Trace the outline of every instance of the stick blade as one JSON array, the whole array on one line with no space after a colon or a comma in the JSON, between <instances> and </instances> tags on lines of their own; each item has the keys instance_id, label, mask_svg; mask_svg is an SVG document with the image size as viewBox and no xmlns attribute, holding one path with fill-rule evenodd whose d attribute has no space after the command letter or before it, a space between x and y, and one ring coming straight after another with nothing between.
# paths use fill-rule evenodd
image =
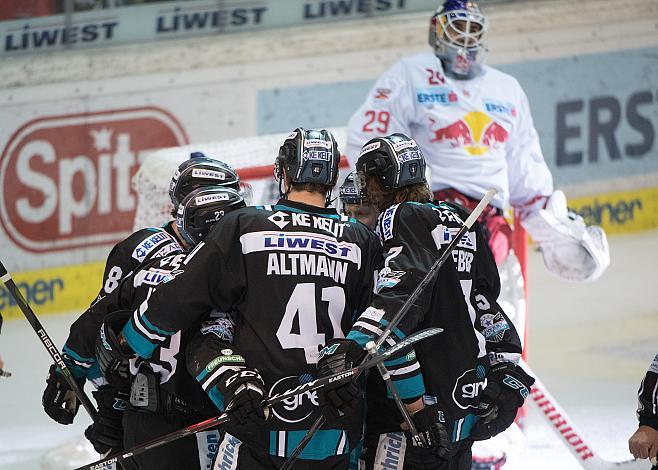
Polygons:
<instances>
[{"instance_id":1,"label":"stick blade","mask_svg":"<svg viewBox=\"0 0 658 470\"><path fill-rule=\"evenodd\" d=\"M441 328L426 328L428 329L421 330L406 337L398 342L394 345L379 354L362 365L363 370L370 368L398 353L402 350L422 340L439 334L445 331Z\"/></svg>"}]
</instances>

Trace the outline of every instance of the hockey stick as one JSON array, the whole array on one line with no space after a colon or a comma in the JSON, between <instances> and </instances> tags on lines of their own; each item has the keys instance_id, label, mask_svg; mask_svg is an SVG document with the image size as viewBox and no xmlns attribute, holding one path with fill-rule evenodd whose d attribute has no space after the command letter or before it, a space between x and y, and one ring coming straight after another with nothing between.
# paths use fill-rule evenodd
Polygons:
<instances>
[{"instance_id":1,"label":"hockey stick","mask_svg":"<svg viewBox=\"0 0 658 470\"><path fill-rule=\"evenodd\" d=\"M382 352L376 357L363 362L357 367L308 382L269 397L263 402L263 406L272 406L293 396L320 389L336 382L346 382L355 378L365 371L386 360L419 341L442 332L442 328L427 328L407 337L388 349ZM89 464L77 468L76 470L100 470L108 465L118 463L152 449L204 430L226 423L230 418L230 413L225 413L157 438L129 449L121 453L117 453Z\"/></svg>"},{"instance_id":2,"label":"hockey stick","mask_svg":"<svg viewBox=\"0 0 658 470\"><path fill-rule=\"evenodd\" d=\"M425 276L390 322L385 328L380 336L375 342L375 351L381 346L411 307L426 288L432 281L435 275L445 262L452 251L459 242L465 233L469 230L497 192L494 188L487 190L484 196L473 210L462 226L452 239L441 256L437 259ZM281 470L289 470L292 466L299 455L310 441L317 430L319 430L326 420L322 414L313 424L305 436L293 451ZM364 361L368 359L368 355L365 356Z\"/></svg>"},{"instance_id":3,"label":"hockey stick","mask_svg":"<svg viewBox=\"0 0 658 470\"><path fill-rule=\"evenodd\" d=\"M648 464L642 460L630 460L619 462L606 461L592 449L571 419L553 396L548 391L545 386L538 377L522 359L521 366L536 379L531 389L531 403L536 407L547 424L552 428L568 449L584 469L591 470L646 469Z\"/></svg>"},{"instance_id":4,"label":"hockey stick","mask_svg":"<svg viewBox=\"0 0 658 470\"><path fill-rule=\"evenodd\" d=\"M63 360L59 351L26 301L2 262L0 260L0 279L14 298L20 309L38 336L40 340L54 361L60 369L65 379L78 399L93 420L96 416L96 410L86 394L82 391L73 377L71 372Z\"/></svg>"}]
</instances>

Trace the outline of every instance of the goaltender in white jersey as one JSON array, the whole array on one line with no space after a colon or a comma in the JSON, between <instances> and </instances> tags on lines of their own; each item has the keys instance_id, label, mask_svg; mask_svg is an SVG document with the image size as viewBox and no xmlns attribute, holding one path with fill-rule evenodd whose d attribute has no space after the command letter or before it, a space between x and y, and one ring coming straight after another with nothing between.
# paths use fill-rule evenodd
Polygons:
<instances>
[{"instance_id":1,"label":"goaltender in white jersey","mask_svg":"<svg viewBox=\"0 0 658 470\"><path fill-rule=\"evenodd\" d=\"M502 209L510 205L517 210L526 229L541 247L547 269L563 278L576 281L593 280L601 275L609 263L607 242L604 231L597 227L585 227L581 217L567 211L564 193L554 190L552 176L543 156L525 93L515 78L482 63L485 50L482 41L487 28L486 20L475 3L465 0L447 0L431 18L430 43L434 50L401 59L377 80L364 103L352 116L348 125L347 155L353 167L364 143L375 136L399 132L411 136L423 150L430 170L430 185L437 199L450 200L468 206L477 202L491 186L498 191L484 219L490 234L490 244L498 265L504 260L511 244L511 230L502 216Z\"/></svg>"}]
</instances>

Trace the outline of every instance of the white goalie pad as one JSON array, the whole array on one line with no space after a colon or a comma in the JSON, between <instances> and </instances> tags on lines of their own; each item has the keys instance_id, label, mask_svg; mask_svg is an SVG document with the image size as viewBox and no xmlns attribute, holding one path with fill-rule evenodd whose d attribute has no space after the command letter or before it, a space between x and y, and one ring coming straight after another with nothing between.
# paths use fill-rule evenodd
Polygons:
<instances>
[{"instance_id":1,"label":"white goalie pad","mask_svg":"<svg viewBox=\"0 0 658 470\"><path fill-rule=\"evenodd\" d=\"M541 251L544 263L549 272L567 281L580 282L593 281L599 278L607 268L610 261L608 244L606 234L600 226L586 226L581 216L567 210L566 197L562 191L556 190L548 200L545 208L523 220L522 224Z\"/></svg>"}]
</instances>

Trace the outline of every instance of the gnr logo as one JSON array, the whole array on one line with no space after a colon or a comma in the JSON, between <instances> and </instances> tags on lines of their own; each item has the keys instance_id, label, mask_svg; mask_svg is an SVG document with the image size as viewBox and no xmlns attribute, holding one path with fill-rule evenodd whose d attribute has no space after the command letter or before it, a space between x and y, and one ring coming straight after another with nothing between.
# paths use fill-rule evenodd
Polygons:
<instances>
[{"instance_id":1,"label":"gnr logo","mask_svg":"<svg viewBox=\"0 0 658 470\"><path fill-rule=\"evenodd\" d=\"M19 246L29 251L40 252L112 243L131 232L136 200L130 185L131 178L137 170L145 151L157 148L187 144L186 134L176 119L166 111L153 107L144 107L111 111L39 118L25 124L11 136L0 158L0 220L9 237Z\"/></svg>"},{"instance_id":2,"label":"gnr logo","mask_svg":"<svg viewBox=\"0 0 658 470\"><path fill-rule=\"evenodd\" d=\"M479 401L479 394L487 387L486 368L479 364L475 369L470 369L464 372L456 381L452 394L454 402L462 409L466 409L470 407L477 408Z\"/></svg>"}]
</instances>

